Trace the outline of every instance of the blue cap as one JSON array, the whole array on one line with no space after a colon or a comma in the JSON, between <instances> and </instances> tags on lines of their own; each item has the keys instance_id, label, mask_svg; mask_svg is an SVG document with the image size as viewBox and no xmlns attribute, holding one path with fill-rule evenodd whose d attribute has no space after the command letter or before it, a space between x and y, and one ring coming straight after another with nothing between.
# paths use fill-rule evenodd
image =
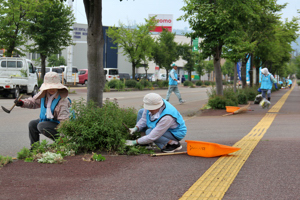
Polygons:
<instances>
[{"instance_id":1,"label":"blue cap","mask_svg":"<svg viewBox=\"0 0 300 200\"><path fill-rule=\"evenodd\" d=\"M172 67L177 66L174 62L172 65Z\"/></svg>"}]
</instances>

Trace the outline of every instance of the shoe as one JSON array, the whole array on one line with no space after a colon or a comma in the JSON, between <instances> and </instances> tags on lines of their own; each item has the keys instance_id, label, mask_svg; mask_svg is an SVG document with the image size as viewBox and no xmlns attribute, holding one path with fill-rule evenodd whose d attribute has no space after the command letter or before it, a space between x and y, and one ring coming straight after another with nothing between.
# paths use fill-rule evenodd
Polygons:
<instances>
[{"instance_id":1,"label":"shoe","mask_svg":"<svg viewBox=\"0 0 300 200\"><path fill-rule=\"evenodd\" d=\"M171 153L176 151L182 149L182 146L179 141L178 144L171 144L173 145L167 144L167 145L163 150L162 148L162 152L167 153Z\"/></svg>"},{"instance_id":2,"label":"shoe","mask_svg":"<svg viewBox=\"0 0 300 200\"><path fill-rule=\"evenodd\" d=\"M184 100L180 101L180 104L182 104L186 102L187 101Z\"/></svg>"}]
</instances>

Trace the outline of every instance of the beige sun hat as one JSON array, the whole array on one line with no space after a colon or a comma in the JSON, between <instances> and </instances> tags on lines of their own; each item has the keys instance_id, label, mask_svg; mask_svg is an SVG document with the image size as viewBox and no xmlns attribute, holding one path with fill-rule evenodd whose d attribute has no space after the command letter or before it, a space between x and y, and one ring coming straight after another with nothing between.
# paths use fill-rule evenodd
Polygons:
<instances>
[{"instance_id":1,"label":"beige sun hat","mask_svg":"<svg viewBox=\"0 0 300 200\"><path fill-rule=\"evenodd\" d=\"M58 89L60 94L65 97L66 96L68 95L68 88L60 82L60 78L58 74L59 73L53 72L49 72L45 74L44 78L44 82L41 86L40 88L40 92L37 94L35 98L41 98L45 96L46 90L53 89Z\"/></svg>"},{"instance_id":2,"label":"beige sun hat","mask_svg":"<svg viewBox=\"0 0 300 200\"><path fill-rule=\"evenodd\" d=\"M155 110L159 108L163 105L163 100L161 96L159 94L155 93L150 93L146 95L145 95L143 100L144 104L144 109L149 110Z\"/></svg>"}]
</instances>

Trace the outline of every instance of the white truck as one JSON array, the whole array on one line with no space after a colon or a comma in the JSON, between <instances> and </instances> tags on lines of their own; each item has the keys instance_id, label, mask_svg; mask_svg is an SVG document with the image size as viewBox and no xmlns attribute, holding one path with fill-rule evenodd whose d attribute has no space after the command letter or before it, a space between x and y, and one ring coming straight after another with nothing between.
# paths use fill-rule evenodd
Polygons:
<instances>
[{"instance_id":1,"label":"white truck","mask_svg":"<svg viewBox=\"0 0 300 200\"><path fill-rule=\"evenodd\" d=\"M38 91L38 78L36 70L31 61L25 58L15 57L0 57L0 94L4 97L8 97L12 93L13 98L17 98L21 93L25 93L35 95Z\"/></svg>"}]
</instances>

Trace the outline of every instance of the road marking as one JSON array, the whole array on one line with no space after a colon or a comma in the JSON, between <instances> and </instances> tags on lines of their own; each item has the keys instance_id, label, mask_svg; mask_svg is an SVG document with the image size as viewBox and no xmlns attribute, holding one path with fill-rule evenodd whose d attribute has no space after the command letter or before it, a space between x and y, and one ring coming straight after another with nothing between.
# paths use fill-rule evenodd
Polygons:
<instances>
[{"instance_id":1,"label":"road marking","mask_svg":"<svg viewBox=\"0 0 300 200\"><path fill-rule=\"evenodd\" d=\"M242 167L254 149L266 132L271 125L280 109L284 104L294 87L294 85L290 90L283 95L280 99L268 112L254 128L245 136L239 141L232 146L236 147L240 147L240 150L229 155L220 157L202 176L198 179L180 199L183 200L189 200L196 199L207 200L214 199L212 200L222 199L228 189Z\"/></svg>"}]
</instances>

